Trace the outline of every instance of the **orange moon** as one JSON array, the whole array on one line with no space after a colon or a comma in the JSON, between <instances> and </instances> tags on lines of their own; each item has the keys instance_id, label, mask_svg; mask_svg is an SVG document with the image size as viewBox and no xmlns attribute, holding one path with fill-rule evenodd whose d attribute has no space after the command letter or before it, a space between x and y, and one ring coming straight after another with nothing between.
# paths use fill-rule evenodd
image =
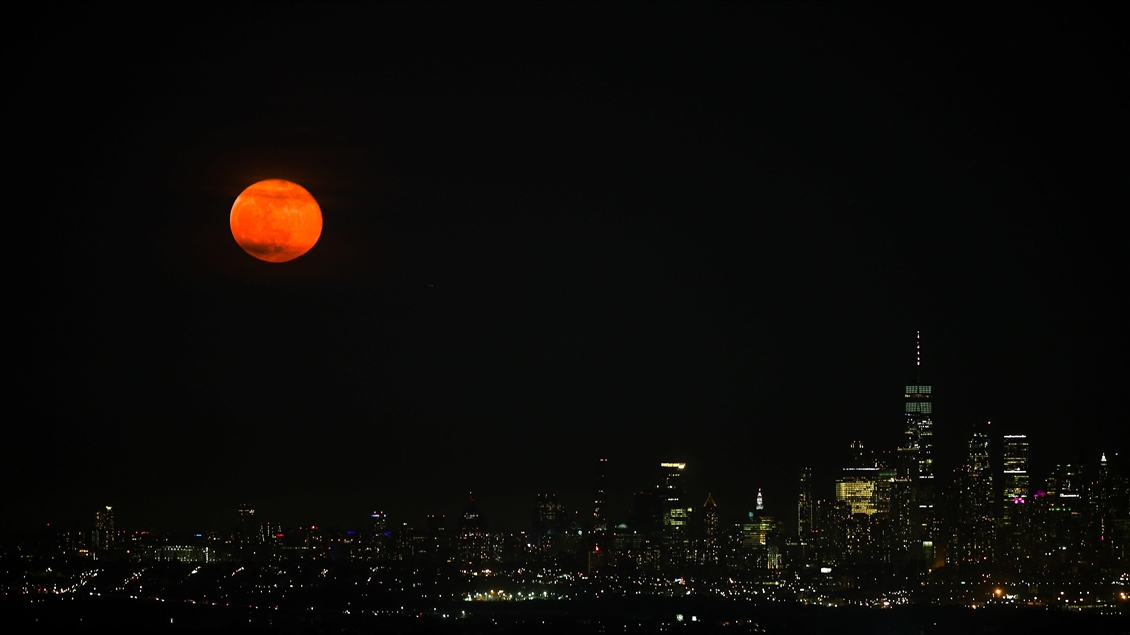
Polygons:
<instances>
[{"instance_id":1,"label":"orange moon","mask_svg":"<svg viewBox=\"0 0 1130 635\"><path fill-rule=\"evenodd\" d=\"M234 202L230 216L231 231L237 243L250 255L267 262L286 262L301 256L311 249L319 239L323 222L320 208L313 196L299 184L279 179L271 179L255 183L245 189Z\"/></svg>"}]
</instances>

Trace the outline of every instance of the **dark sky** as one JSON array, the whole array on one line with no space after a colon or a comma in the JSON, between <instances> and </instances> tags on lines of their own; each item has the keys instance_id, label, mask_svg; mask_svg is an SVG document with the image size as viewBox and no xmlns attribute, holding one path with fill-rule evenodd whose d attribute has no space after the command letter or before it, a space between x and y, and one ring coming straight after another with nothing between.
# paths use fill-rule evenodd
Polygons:
<instances>
[{"instance_id":1,"label":"dark sky","mask_svg":"<svg viewBox=\"0 0 1130 635\"><path fill-rule=\"evenodd\" d=\"M1126 448L1125 279L1125 100L1124 35L1102 5L801 4L430 5L47 6L4 25L3 160L3 527L90 526L96 505L115 504L121 526L176 529L230 526L241 500L282 523L358 526L373 508L410 522L429 512L456 514L471 489L496 527L523 528L536 492L557 492L570 507L589 507L597 457L609 457L613 518L624 518L629 492L654 485L659 460L686 460L693 499L712 493L726 514L749 510L760 486L771 512L791 516L799 468L815 466L826 496L851 439L890 449L901 441L903 384L914 382L914 333L923 331L923 379L935 385L939 473L950 473L975 422L1030 435L1036 471ZM232 201L245 186L264 178L293 179L318 198L325 218L322 239L307 255L283 265L258 262L235 245L227 222Z\"/></svg>"}]
</instances>

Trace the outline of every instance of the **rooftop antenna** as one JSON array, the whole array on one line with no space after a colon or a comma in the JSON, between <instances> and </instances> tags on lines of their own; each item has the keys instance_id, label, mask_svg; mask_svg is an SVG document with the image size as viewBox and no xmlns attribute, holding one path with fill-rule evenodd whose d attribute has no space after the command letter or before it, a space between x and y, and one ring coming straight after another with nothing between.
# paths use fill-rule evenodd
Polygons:
<instances>
[{"instance_id":1,"label":"rooftop antenna","mask_svg":"<svg viewBox=\"0 0 1130 635\"><path fill-rule=\"evenodd\" d=\"M916 361L917 373L918 377L917 382L921 385L921 333L919 329L916 338Z\"/></svg>"}]
</instances>

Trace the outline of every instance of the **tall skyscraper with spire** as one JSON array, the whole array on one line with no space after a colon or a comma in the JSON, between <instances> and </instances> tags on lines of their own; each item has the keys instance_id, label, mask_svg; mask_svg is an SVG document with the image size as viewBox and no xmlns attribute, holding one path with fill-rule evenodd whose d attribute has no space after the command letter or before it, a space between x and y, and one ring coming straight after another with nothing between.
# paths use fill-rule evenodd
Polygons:
<instances>
[{"instance_id":1,"label":"tall skyscraper with spire","mask_svg":"<svg viewBox=\"0 0 1130 635\"><path fill-rule=\"evenodd\" d=\"M720 547L722 532L719 514L716 503L711 494L709 494L701 509L700 530L701 534L699 555L698 560L700 564L715 565L720 562Z\"/></svg>"},{"instance_id":2,"label":"tall skyscraper with spire","mask_svg":"<svg viewBox=\"0 0 1130 635\"><path fill-rule=\"evenodd\" d=\"M905 386L905 411L906 421L904 446L899 450L903 475L909 480L912 499L912 534L909 539L922 549L922 556L928 562L932 562L935 527L935 495L933 453L932 387L922 382L921 335L919 330L916 339L916 384Z\"/></svg>"}]
</instances>

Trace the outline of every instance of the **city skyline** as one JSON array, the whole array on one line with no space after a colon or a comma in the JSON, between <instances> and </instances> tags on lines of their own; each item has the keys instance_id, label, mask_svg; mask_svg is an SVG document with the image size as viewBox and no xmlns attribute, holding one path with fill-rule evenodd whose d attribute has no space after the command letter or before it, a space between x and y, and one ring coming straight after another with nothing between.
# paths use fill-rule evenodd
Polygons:
<instances>
[{"instance_id":1,"label":"city skyline","mask_svg":"<svg viewBox=\"0 0 1130 635\"><path fill-rule=\"evenodd\" d=\"M606 458L607 517L622 518L659 461L686 463L684 491L715 501L721 515L763 504L791 524L801 468L812 467L813 500L827 499L852 440L870 449L906 447L908 386L929 386L930 450L937 498L967 457L974 425L1027 436L1032 482L1058 469L1129 451L1117 393L1126 381L1121 237L1109 221L1121 198L1118 33L1101 7L828 4L599 6L407 5L193 8L168 21L125 7L44 7L5 42L4 184L12 247L3 254L2 532L91 525L95 509L112 504L117 527L188 528L222 526L239 503L251 502L282 524L348 525L375 507L410 518L459 509L469 490L500 527L526 524L537 493L553 493L570 510L592 504L596 459ZM278 265L252 259L233 238L228 218L239 192L264 179L289 179L316 198L324 220L319 241L302 257Z\"/></svg>"},{"instance_id":2,"label":"city skyline","mask_svg":"<svg viewBox=\"0 0 1130 635\"><path fill-rule=\"evenodd\" d=\"M940 491L916 481L917 456L852 443L831 499L814 497L810 467L799 471L796 525L791 526L777 504L766 507L761 487L750 511L721 509L710 492L701 505L685 487L686 463L665 461L653 465L654 487L632 493L632 510L621 518L608 518L606 507L608 459L596 460L592 502L587 509L567 509L553 493L538 494L524 527L501 527L485 515L471 492L459 511L445 510L412 520L375 509L362 526L283 525L245 501L233 510L234 526L174 532L124 528L115 522L114 506L99 507L88 530L51 527L5 542L5 550L48 561L59 558L108 563L178 561L184 563L342 561L426 564L460 568L464 576L502 567L525 571L529 567L607 577L649 575L675 581L688 573L704 580L734 575L767 577L842 571L856 576L881 573L897 586L927 575L933 582L1001 575L1015 584L1015 576L1063 582L1062 572L1076 567L1118 575L1130 542L1130 485L1123 457L1102 455L1096 465L1059 463L1053 472L1033 485L1028 479L1027 444L1024 435L1004 435L1005 446L995 454L988 424L972 429L965 463L954 468L955 480ZM936 503L926 516L920 501Z\"/></svg>"},{"instance_id":3,"label":"city skyline","mask_svg":"<svg viewBox=\"0 0 1130 635\"><path fill-rule=\"evenodd\" d=\"M866 513L874 513L870 501L874 492L869 484L865 490L846 490L842 478L835 478L847 464L849 470L859 470L873 481L877 468L864 465L864 457L881 450L889 463L912 464L905 475L917 483L921 474L929 474L921 495L915 496L917 510L914 522L925 527L929 525L934 499L942 488L957 485L961 477L957 472L963 463L968 464L969 456L960 456L957 462L946 467L941 478L935 478L932 439L934 430L932 393L933 387L922 382L922 332L917 330L915 336L913 385L907 385L904 390L906 421L901 442L893 444L893 439L871 439L866 444L859 438L872 435L846 433L852 440L846 443L838 464L816 466L818 477L812 477L813 465L800 465L795 471L823 485L812 491L812 500L857 500L852 507L857 511L866 507ZM621 462L607 457L595 458L596 468L586 462L576 464L577 471L557 482L569 483L560 491L538 491L537 496L549 495L569 502L563 508L576 516L575 521L580 522L591 514L622 521L630 515L632 494L647 488L648 479L642 472L627 476ZM1010 482L1007 467L1011 461L1007 453L994 450L991 460L987 453L984 466L978 468L996 473L1001 485L990 489L992 493L1003 492L1004 500L1009 500L1008 488L1027 488L1028 478L1033 474L1045 479L1054 477L1054 471L1065 465L1074 465L1093 472L1108 453L1117 458L1120 453L1115 446L1099 451L1099 457L1081 457L1077 451L1064 455L1051 452L1051 445L1036 454L1041 472L1032 472L1027 436L1022 430L1007 430L999 425L991 429L992 422L973 422L965 432L966 441L970 432L987 447L990 429L995 434L993 446L997 448L1013 439L1015 443L1023 443L1023 471ZM782 506L782 498L789 498L789 490L778 491L773 486L782 480L779 475L766 476L760 483L752 483L738 497L723 501L729 504L722 505L727 521L740 520L749 510L761 509L762 491L767 488L775 502L771 507L779 518L788 517ZM436 513L455 518L459 507L450 507L454 497L447 496L448 508L441 508L443 504L425 501L410 510L380 505L378 500L371 507L379 508L383 515L390 509L398 522L409 522L409 517L418 520ZM515 501L486 500L485 504L494 511L493 517L504 519L507 531L519 531L524 529L522 522L514 523L521 515L512 512L522 506ZM334 509L323 515L333 527L355 529L363 524L367 507L350 510ZM289 526L327 525L327 521L317 517L298 518L282 504L276 502L269 508L277 522L284 517ZM716 491L741 492L743 488L725 487L723 483L707 483L698 478L691 478L694 496L714 499ZM222 521L216 527L182 524L170 527L151 523L138 525L132 528L162 531L194 531L206 529L227 528L228 523ZM52 524L57 529L75 530L83 527L84 521L72 511L62 515L65 522ZM592 502L584 499L589 493L582 484L591 478L597 485L599 503L595 503L595 511L588 509ZM616 475L617 491L606 491L610 465ZM676 468L680 471L687 466L686 462L660 462L661 469ZM25 530L44 529L27 523L9 522L9 526ZM947 436L961 438L963 431L946 429ZM620 505L608 505L609 493ZM457 486L449 483L445 488L448 494ZM1007 511L1002 510L1001 521L1007 523ZM136 510L126 510L127 515L135 519ZM511 513L498 513L507 508ZM474 491L463 492L464 497ZM791 498L784 508L792 504ZM586 474L590 467L593 474ZM1021 459L1011 458L1014 463Z\"/></svg>"},{"instance_id":4,"label":"city skyline","mask_svg":"<svg viewBox=\"0 0 1130 635\"><path fill-rule=\"evenodd\" d=\"M932 488L960 490L973 469L978 493L975 513L990 517L1004 547L1004 538L1027 528L1016 514L1016 504L1031 503L1036 493L1054 490L1065 466L1085 482L1104 478L1111 462L1119 466L1124 460L1119 452L1105 452L1081 461L1046 450L1044 454L1054 467L1039 475L1031 472L1028 435L1005 433L998 429L990 435L992 422L971 426L967 456L958 464L948 466L953 478L930 485L929 498L933 501L939 493ZM874 506L877 496L891 497L890 489L881 493L874 487L877 479L907 479L906 459L900 452L906 447L879 446L867 448L861 441L852 441L844 451L841 464L827 471L839 475L813 487L813 468L809 465L798 469L796 497L785 501L778 495L766 511L776 517L782 534L803 535L806 503L814 506L823 501L847 502L854 513L890 515L891 508ZM556 492L539 492L530 503L531 514L520 523L492 527L499 532L537 531L539 515L545 515L548 504L553 521L583 529L609 531L638 513L635 500L628 508L609 513L607 475L610 459L603 457L575 474L575 481L595 483L591 500L570 508L560 503ZM694 467L684 462L660 461L652 464L655 495L665 501L663 514L666 519L672 506L684 513L696 507L699 498L716 511L719 506L709 484L695 483L693 492L686 491L683 474L694 474ZM392 510L378 505L370 512L353 511L351 524L327 527L336 531L359 530L376 518L412 526L435 517L457 520L469 501L479 510L482 502L470 491L459 508L443 509L433 506L428 512L413 518L399 510ZM248 518L256 515L254 503L241 502L226 524L215 527L130 527L130 531L147 530L179 532L229 530L249 531ZM752 485L749 496L725 506L725 522L736 524L753 512L765 510L763 486ZM113 505L97 506L93 525L92 544L97 544ZM260 508L260 521L278 525L279 509L265 516ZM317 518L308 518L290 527L327 526ZM626 499L652 490L648 486L619 493ZM82 531L81 527L55 526L54 531ZM798 515L795 524L787 519L795 503ZM636 475L637 482L648 482L646 475ZM113 515L109 515L108 528L113 533ZM875 467L878 462L889 467ZM918 533L918 540L928 537ZM993 487L994 475L999 484Z\"/></svg>"}]
</instances>

